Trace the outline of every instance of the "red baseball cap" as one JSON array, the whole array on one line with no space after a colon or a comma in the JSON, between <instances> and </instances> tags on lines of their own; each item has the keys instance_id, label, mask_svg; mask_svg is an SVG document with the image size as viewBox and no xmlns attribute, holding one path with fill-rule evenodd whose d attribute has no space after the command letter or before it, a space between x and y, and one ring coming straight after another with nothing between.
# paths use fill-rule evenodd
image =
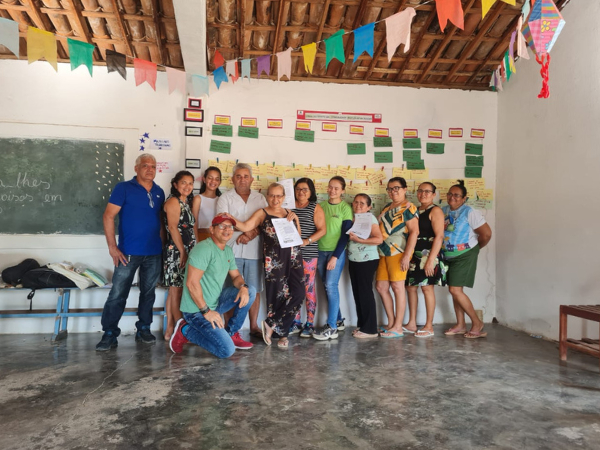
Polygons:
<instances>
[{"instance_id":1,"label":"red baseball cap","mask_svg":"<svg viewBox=\"0 0 600 450\"><path fill-rule=\"evenodd\" d=\"M213 218L212 222L212 226L215 226L220 224L226 221L230 221L234 227L235 225L236 227L236 221L233 219L224 214L218 214Z\"/></svg>"}]
</instances>

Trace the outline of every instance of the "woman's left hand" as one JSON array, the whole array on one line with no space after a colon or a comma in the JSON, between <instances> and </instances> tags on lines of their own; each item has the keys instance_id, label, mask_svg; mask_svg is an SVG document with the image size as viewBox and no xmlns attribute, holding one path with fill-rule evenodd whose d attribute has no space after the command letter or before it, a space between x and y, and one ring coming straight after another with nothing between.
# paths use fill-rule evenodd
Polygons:
<instances>
[{"instance_id":1,"label":"woman's left hand","mask_svg":"<svg viewBox=\"0 0 600 450\"><path fill-rule=\"evenodd\" d=\"M292 211L289 211L286 218L287 218L288 221L292 221L297 219L297 215Z\"/></svg>"},{"instance_id":2,"label":"woman's left hand","mask_svg":"<svg viewBox=\"0 0 600 450\"><path fill-rule=\"evenodd\" d=\"M337 257L332 256L329 260L327 264L327 270L334 270L336 266L337 262Z\"/></svg>"},{"instance_id":3,"label":"woman's left hand","mask_svg":"<svg viewBox=\"0 0 600 450\"><path fill-rule=\"evenodd\" d=\"M405 272L409 270L411 257L405 253L404 254L401 260L401 270Z\"/></svg>"},{"instance_id":4,"label":"woman's left hand","mask_svg":"<svg viewBox=\"0 0 600 450\"><path fill-rule=\"evenodd\" d=\"M360 239L354 232L350 232L349 235L349 240L351 241L360 243Z\"/></svg>"},{"instance_id":5,"label":"woman's left hand","mask_svg":"<svg viewBox=\"0 0 600 450\"><path fill-rule=\"evenodd\" d=\"M181 255L180 260L180 268L184 268L187 262L188 257L188 253L184 251Z\"/></svg>"},{"instance_id":6,"label":"woman's left hand","mask_svg":"<svg viewBox=\"0 0 600 450\"><path fill-rule=\"evenodd\" d=\"M427 276L430 277L434 275L434 266L433 261L431 261L430 262L429 257L424 267L424 271Z\"/></svg>"}]
</instances>

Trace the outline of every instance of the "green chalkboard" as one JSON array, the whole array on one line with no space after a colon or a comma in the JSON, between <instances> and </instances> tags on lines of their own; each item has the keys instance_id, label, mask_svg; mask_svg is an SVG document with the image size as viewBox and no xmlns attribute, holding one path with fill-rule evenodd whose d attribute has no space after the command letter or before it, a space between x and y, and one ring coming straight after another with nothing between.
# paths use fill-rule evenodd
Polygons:
<instances>
[{"instance_id":1,"label":"green chalkboard","mask_svg":"<svg viewBox=\"0 0 600 450\"><path fill-rule=\"evenodd\" d=\"M0 234L103 234L102 216L114 186L123 179L124 144L116 142L58 139L0 138Z\"/></svg>"}]
</instances>

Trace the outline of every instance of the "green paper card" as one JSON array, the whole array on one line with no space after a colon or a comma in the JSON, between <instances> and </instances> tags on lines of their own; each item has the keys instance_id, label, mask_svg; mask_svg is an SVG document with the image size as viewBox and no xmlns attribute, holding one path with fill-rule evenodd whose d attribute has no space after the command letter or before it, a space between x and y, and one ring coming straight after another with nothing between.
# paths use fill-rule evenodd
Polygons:
<instances>
[{"instance_id":1,"label":"green paper card","mask_svg":"<svg viewBox=\"0 0 600 450\"><path fill-rule=\"evenodd\" d=\"M403 160L406 161L417 162L422 160L421 155L421 150L404 150L403 153Z\"/></svg>"},{"instance_id":2,"label":"green paper card","mask_svg":"<svg viewBox=\"0 0 600 450\"><path fill-rule=\"evenodd\" d=\"M231 151L231 142L212 140L211 139L210 147L209 151L214 152L225 153L229 154Z\"/></svg>"},{"instance_id":3,"label":"green paper card","mask_svg":"<svg viewBox=\"0 0 600 450\"><path fill-rule=\"evenodd\" d=\"M255 127L245 127L239 126L238 129L238 136L241 137L252 138L257 139L259 135L259 129Z\"/></svg>"},{"instance_id":4,"label":"green paper card","mask_svg":"<svg viewBox=\"0 0 600 450\"><path fill-rule=\"evenodd\" d=\"M466 166L474 166L483 167L484 165L484 158L483 156L479 156L467 155L466 158Z\"/></svg>"},{"instance_id":5,"label":"green paper card","mask_svg":"<svg viewBox=\"0 0 600 450\"><path fill-rule=\"evenodd\" d=\"M444 154L445 150L445 144L443 143L436 143L428 142L426 145L426 153L431 154Z\"/></svg>"},{"instance_id":6,"label":"green paper card","mask_svg":"<svg viewBox=\"0 0 600 450\"><path fill-rule=\"evenodd\" d=\"M479 144L467 143L465 145L465 152L466 154L477 155L482 155L483 148L483 144Z\"/></svg>"},{"instance_id":7,"label":"green paper card","mask_svg":"<svg viewBox=\"0 0 600 450\"><path fill-rule=\"evenodd\" d=\"M304 130L296 129L295 132L295 139L296 141L307 142L314 142L314 131L310 130Z\"/></svg>"},{"instance_id":8,"label":"green paper card","mask_svg":"<svg viewBox=\"0 0 600 450\"><path fill-rule=\"evenodd\" d=\"M373 138L373 143L374 147L392 147L392 138L390 137L385 137L377 136Z\"/></svg>"},{"instance_id":9,"label":"green paper card","mask_svg":"<svg viewBox=\"0 0 600 450\"><path fill-rule=\"evenodd\" d=\"M465 167L465 178L482 178L482 167Z\"/></svg>"},{"instance_id":10,"label":"green paper card","mask_svg":"<svg viewBox=\"0 0 600 450\"><path fill-rule=\"evenodd\" d=\"M410 170L423 170L425 169L425 165L424 160L421 160L417 161L407 161L407 169Z\"/></svg>"},{"instance_id":11,"label":"green paper card","mask_svg":"<svg viewBox=\"0 0 600 450\"><path fill-rule=\"evenodd\" d=\"M421 147L421 139L419 138L407 138L403 139L403 148L406 149L420 149Z\"/></svg>"},{"instance_id":12,"label":"green paper card","mask_svg":"<svg viewBox=\"0 0 600 450\"><path fill-rule=\"evenodd\" d=\"M393 161L393 152L374 152L374 162L377 163L392 163Z\"/></svg>"},{"instance_id":13,"label":"green paper card","mask_svg":"<svg viewBox=\"0 0 600 450\"><path fill-rule=\"evenodd\" d=\"M217 136L232 137L233 133L232 130L232 126L228 125L213 125L212 132L212 136Z\"/></svg>"},{"instance_id":14,"label":"green paper card","mask_svg":"<svg viewBox=\"0 0 600 450\"><path fill-rule=\"evenodd\" d=\"M366 144L364 143L348 143L347 146L347 154L349 155L353 155L366 154Z\"/></svg>"}]
</instances>

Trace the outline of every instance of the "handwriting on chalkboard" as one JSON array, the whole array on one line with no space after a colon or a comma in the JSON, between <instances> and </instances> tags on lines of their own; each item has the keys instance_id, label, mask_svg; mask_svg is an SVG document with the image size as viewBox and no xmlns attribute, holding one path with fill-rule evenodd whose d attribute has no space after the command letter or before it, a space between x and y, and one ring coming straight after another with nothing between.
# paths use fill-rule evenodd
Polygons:
<instances>
[{"instance_id":1,"label":"handwriting on chalkboard","mask_svg":"<svg viewBox=\"0 0 600 450\"><path fill-rule=\"evenodd\" d=\"M47 181L42 178L38 178L27 172L18 172L16 179L0 179L0 215L5 209L1 207L3 203L16 203L24 206L28 203L34 202L39 203L47 203L54 204L57 202L62 202L62 195L46 191L51 190L51 182Z\"/></svg>"}]
</instances>

